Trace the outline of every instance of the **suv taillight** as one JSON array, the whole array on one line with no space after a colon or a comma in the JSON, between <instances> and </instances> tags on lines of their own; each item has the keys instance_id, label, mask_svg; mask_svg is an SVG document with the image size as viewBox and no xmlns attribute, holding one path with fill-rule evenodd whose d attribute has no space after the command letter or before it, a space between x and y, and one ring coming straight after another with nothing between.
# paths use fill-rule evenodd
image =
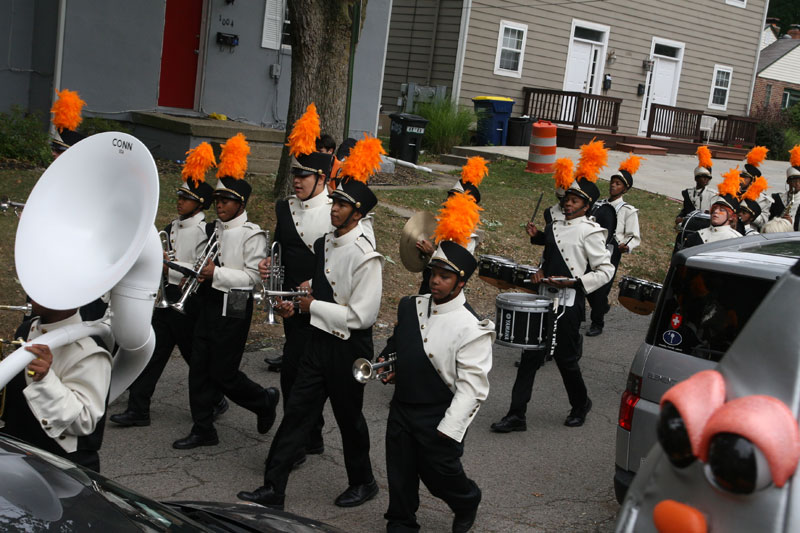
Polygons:
<instances>
[{"instance_id":1,"label":"suv taillight","mask_svg":"<svg viewBox=\"0 0 800 533\"><path fill-rule=\"evenodd\" d=\"M630 431L635 407L640 398L642 382L642 377L633 373L629 373L625 391L622 394L619 411L619 426L624 429Z\"/></svg>"}]
</instances>

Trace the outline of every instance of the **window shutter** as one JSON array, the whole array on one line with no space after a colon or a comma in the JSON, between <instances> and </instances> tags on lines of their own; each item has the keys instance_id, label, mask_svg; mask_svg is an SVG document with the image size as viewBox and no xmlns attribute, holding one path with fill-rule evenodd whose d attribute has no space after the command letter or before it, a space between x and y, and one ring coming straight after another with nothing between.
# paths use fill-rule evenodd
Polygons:
<instances>
[{"instance_id":1,"label":"window shutter","mask_svg":"<svg viewBox=\"0 0 800 533\"><path fill-rule=\"evenodd\" d=\"M263 26L261 47L270 49L279 50L281 47L282 33L284 21L284 11L283 0L266 0Z\"/></svg>"}]
</instances>

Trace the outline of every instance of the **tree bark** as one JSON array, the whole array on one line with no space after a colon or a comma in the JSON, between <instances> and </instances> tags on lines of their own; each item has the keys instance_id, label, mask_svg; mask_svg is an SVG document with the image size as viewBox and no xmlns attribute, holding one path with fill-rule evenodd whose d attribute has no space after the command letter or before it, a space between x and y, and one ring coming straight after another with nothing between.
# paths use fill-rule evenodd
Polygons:
<instances>
[{"instance_id":1,"label":"tree bark","mask_svg":"<svg viewBox=\"0 0 800 533\"><path fill-rule=\"evenodd\" d=\"M291 23L291 89L287 119L286 140L294 123L305 111L309 103L315 103L320 116L321 131L331 135L340 143L345 120L348 76L348 65L350 53L353 3L360 0L290 0L288 4L289 16ZM284 146L274 188L275 198L281 198L289 194L290 187L289 174L291 159L288 148ZM363 0L362 9L364 14L367 1Z\"/></svg>"}]
</instances>

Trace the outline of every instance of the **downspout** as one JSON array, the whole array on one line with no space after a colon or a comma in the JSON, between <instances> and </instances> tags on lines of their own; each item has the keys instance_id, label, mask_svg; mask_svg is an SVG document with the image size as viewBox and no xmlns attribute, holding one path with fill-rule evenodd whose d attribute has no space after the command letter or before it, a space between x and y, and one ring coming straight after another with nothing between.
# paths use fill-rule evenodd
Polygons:
<instances>
[{"instance_id":1,"label":"downspout","mask_svg":"<svg viewBox=\"0 0 800 533\"><path fill-rule=\"evenodd\" d=\"M343 140L349 137L350 113L351 109L355 54L361 26L361 15L362 1L353 2L353 12L351 26L351 37L348 68L348 75L347 90L344 123Z\"/></svg>"},{"instance_id":2,"label":"downspout","mask_svg":"<svg viewBox=\"0 0 800 533\"><path fill-rule=\"evenodd\" d=\"M427 75L425 85L430 85L432 69L435 51L437 33L438 29L438 21L441 4L441 0L436 0L433 23L433 30L431 34L429 58L428 57Z\"/></svg>"},{"instance_id":3,"label":"downspout","mask_svg":"<svg viewBox=\"0 0 800 533\"><path fill-rule=\"evenodd\" d=\"M761 46L769 4L769 0L765 0L764 8L757 46L757 50L755 58L753 73L748 99L746 114L749 116L751 111L752 99L754 91L754 87L758 73L758 69L760 57Z\"/></svg>"},{"instance_id":4,"label":"downspout","mask_svg":"<svg viewBox=\"0 0 800 533\"><path fill-rule=\"evenodd\" d=\"M463 0L459 36L459 41L454 71L454 76L451 94L451 101L457 104L460 97L461 82L463 70L466 48L471 6L472 0Z\"/></svg>"},{"instance_id":5,"label":"downspout","mask_svg":"<svg viewBox=\"0 0 800 533\"><path fill-rule=\"evenodd\" d=\"M378 108L376 113L373 134L377 136L382 107L381 102L383 95L383 91L385 80L385 75L386 57L388 49L388 40L391 24L391 16L393 4L393 0L389 0L388 5L388 18L386 24L386 28L383 51L383 57L381 63L380 72L381 86L379 94Z\"/></svg>"},{"instance_id":6,"label":"downspout","mask_svg":"<svg viewBox=\"0 0 800 533\"><path fill-rule=\"evenodd\" d=\"M56 91L60 89L61 85L65 28L66 9L67 0L59 0L59 4L57 28L56 49L53 78L53 89L51 102L55 102L56 96ZM56 129L51 120L50 127L50 135L52 136L56 133Z\"/></svg>"}]
</instances>

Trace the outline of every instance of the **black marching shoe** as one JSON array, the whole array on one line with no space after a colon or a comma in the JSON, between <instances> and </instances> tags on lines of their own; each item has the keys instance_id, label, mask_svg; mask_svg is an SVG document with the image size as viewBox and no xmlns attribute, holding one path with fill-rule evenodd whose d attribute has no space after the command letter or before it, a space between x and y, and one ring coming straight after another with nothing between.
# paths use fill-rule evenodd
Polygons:
<instances>
[{"instance_id":1,"label":"black marching shoe","mask_svg":"<svg viewBox=\"0 0 800 533\"><path fill-rule=\"evenodd\" d=\"M274 424L276 417L276 411L280 398L280 394L277 388L270 387L265 390L267 405L265 410L258 414L257 419L257 431L261 434L266 434Z\"/></svg>"},{"instance_id":2,"label":"black marching shoe","mask_svg":"<svg viewBox=\"0 0 800 533\"><path fill-rule=\"evenodd\" d=\"M183 450L191 449L202 446L214 446L219 444L219 440L216 434L206 437L194 433L190 433L187 437L175 441L172 446L176 449Z\"/></svg>"},{"instance_id":3,"label":"black marching shoe","mask_svg":"<svg viewBox=\"0 0 800 533\"><path fill-rule=\"evenodd\" d=\"M229 404L225 398L226 397L222 397L221 401L214 407L213 412L213 419L215 420L229 409Z\"/></svg>"},{"instance_id":4,"label":"black marching shoe","mask_svg":"<svg viewBox=\"0 0 800 533\"><path fill-rule=\"evenodd\" d=\"M598 325L593 323L594 324L591 324L588 330L585 335L589 337L599 336L603 331L603 326Z\"/></svg>"},{"instance_id":5,"label":"black marching shoe","mask_svg":"<svg viewBox=\"0 0 800 533\"><path fill-rule=\"evenodd\" d=\"M356 507L366 502L374 497L379 491L377 484L374 479L370 483L358 485L352 485L340 495L336 499L334 503L340 507Z\"/></svg>"},{"instance_id":6,"label":"black marching shoe","mask_svg":"<svg viewBox=\"0 0 800 533\"><path fill-rule=\"evenodd\" d=\"M150 419L149 414L143 414L128 410L124 411L124 412L116 414L110 416L110 420L114 423L124 427L139 426L150 426Z\"/></svg>"},{"instance_id":7,"label":"black marching shoe","mask_svg":"<svg viewBox=\"0 0 800 533\"><path fill-rule=\"evenodd\" d=\"M583 407L579 408L574 408L571 410L564 423L565 426L572 427L579 427L583 425L585 421L586 416L592 407L592 403L591 399L587 398L587 402Z\"/></svg>"},{"instance_id":8,"label":"black marching shoe","mask_svg":"<svg viewBox=\"0 0 800 533\"><path fill-rule=\"evenodd\" d=\"M515 415L507 415L501 419L501 421L494 423L490 426L492 431L500 433L508 433L514 431L526 431L527 427L525 419Z\"/></svg>"},{"instance_id":9,"label":"black marching shoe","mask_svg":"<svg viewBox=\"0 0 800 533\"><path fill-rule=\"evenodd\" d=\"M248 501L259 504L263 506L279 510L284 510L285 495L276 493L271 485L268 485L257 488L254 492L242 491L237 494L237 498L241 500Z\"/></svg>"},{"instance_id":10,"label":"black marching shoe","mask_svg":"<svg viewBox=\"0 0 800 533\"><path fill-rule=\"evenodd\" d=\"M453 520L452 527L452 533L466 533L471 529L475 521L477 514L477 506L475 508L469 511L456 513Z\"/></svg>"}]
</instances>

